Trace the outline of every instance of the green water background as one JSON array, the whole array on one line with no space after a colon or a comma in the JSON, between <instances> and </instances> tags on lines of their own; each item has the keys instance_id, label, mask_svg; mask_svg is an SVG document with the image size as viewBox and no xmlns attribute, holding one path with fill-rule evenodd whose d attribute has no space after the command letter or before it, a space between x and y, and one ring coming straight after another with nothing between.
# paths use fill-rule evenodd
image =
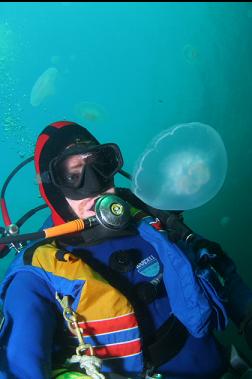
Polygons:
<instances>
[{"instance_id":1,"label":"green water background","mask_svg":"<svg viewBox=\"0 0 252 379\"><path fill-rule=\"evenodd\" d=\"M185 213L185 220L191 228L211 239L218 241L234 260L245 281L252 287L251 262L252 167L252 124L251 120L252 102L252 3L69 3L23 3L0 3L0 142L1 154L0 175L1 184L14 167L32 154L36 137L43 128L51 122L64 119L76 121L89 128L101 142L115 142L120 145L125 161L125 169L131 172L137 159L152 139L160 132L173 124L196 121L212 125L223 138L228 154L228 171L224 185L216 197L200 208ZM6 199L11 217L14 222L30 208L42 203L36 183L33 167L30 165L17 175L8 188ZM58 71L55 83L48 82L41 91L45 91L43 102L38 105L31 104L31 91L38 77L51 66ZM232 325L220 338L227 343L233 340L248 355L252 356ZM37 229L48 212L43 211L26 224L21 232L31 232ZM13 257L13 253L0 262L0 280ZM129 185L126 181L118 180L118 185Z\"/></svg>"}]
</instances>

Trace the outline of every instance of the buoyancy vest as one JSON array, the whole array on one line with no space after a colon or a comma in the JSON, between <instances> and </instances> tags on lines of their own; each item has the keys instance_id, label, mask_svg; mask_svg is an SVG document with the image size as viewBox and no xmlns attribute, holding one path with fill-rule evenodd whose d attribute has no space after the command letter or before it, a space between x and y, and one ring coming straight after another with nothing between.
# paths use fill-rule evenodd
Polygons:
<instances>
[{"instance_id":1,"label":"buoyancy vest","mask_svg":"<svg viewBox=\"0 0 252 379\"><path fill-rule=\"evenodd\" d=\"M64 255L64 261L60 261L56 258L57 246L53 243L39 246L34 252L30 264L24 262L25 251L19 255L9 271L1 287L1 295L3 299L5 291L13 276L20 271L31 271L40 276L62 296L68 295L73 299L72 307L80 316L80 322L88 342L97 347L95 353L103 358L123 357L123 370L130 372L141 372L143 368L142 351L140 334L133 307L125 297L108 283L96 272L84 262L70 252ZM163 278L165 287L168 294L172 312L183 324L192 335L199 338L205 336L212 328L217 314L218 319L226 319L225 309L222 305L217 293L212 290L211 282L203 281L197 276L193 267L183 251L168 239L166 232L155 228L156 224L151 217L146 217L138 224L137 229L140 236L154 247L163 266ZM218 304L218 308L212 306Z\"/></svg>"}]
</instances>

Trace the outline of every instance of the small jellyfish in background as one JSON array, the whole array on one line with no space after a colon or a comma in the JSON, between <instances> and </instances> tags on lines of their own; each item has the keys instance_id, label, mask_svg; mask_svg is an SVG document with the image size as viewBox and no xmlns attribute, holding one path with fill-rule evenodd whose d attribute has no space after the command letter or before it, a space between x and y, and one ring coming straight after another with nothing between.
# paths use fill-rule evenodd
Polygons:
<instances>
[{"instance_id":1,"label":"small jellyfish in background","mask_svg":"<svg viewBox=\"0 0 252 379\"><path fill-rule=\"evenodd\" d=\"M230 217L228 216L223 216L220 220L220 224L222 227L226 227L230 222Z\"/></svg>"},{"instance_id":2,"label":"small jellyfish in background","mask_svg":"<svg viewBox=\"0 0 252 379\"><path fill-rule=\"evenodd\" d=\"M247 11L247 16L248 18L252 18L252 8Z\"/></svg>"},{"instance_id":3,"label":"small jellyfish in background","mask_svg":"<svg viewBox=\"0 0 252 379\"><path fill-rule=\"evenodd\" d=\"M185 58L188 63L196 63L198 61L199 57L199 52L198 48L192 45L188 44L184 46L183 51Z\"/></svg>"},{"instance_id":4,"label":"small jellyfish in background","mask_svg":"<svg viewBox=\"0 0 252 379\"><path fill-rule=\"evenodd\" d=\"M85 122L87 121L91 122L104 121L105 117L105 111L103 107L97 104L83 101L76 104L75 109L75 113L77 117L81 120Z\"/></svg>"},{"instance_id":5,"label":"small jellyfish in background","mask_svg":"<svg viewBox=\"0 0 252 379\"><path fill-rule=\"evenodd\" d=\"M55 94L55 86L56 80L58 76L58 71L55 67L51 67L44 71L43 73L37 80L34 85L31 92L30 101L31 105L35 107L40 105L45 99Z\"/></svg>"},{"instance_id":6,"label":"small jellyfish in background","mask_svg":"<svg viewBox=\"0 0 252 379\"><path fill-rule=\"evenodd\" d=\"M57 65L60 61L60 57L56 55L55 55L51 57L51 62L53 65Z\"/></svg>"}]
</instances>

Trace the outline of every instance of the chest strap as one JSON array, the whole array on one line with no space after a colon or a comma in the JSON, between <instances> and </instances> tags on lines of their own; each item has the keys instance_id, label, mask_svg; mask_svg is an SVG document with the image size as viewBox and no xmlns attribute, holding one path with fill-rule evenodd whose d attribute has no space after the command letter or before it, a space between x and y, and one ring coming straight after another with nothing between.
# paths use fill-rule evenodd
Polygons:
<instances>
[{"instance_id":1,"label":"chest strap","mask_svg":"<svg viewBox=\"0 0 252 379\"><path fill-rule=\"evenodd\" d=\"M148 345L146 353L147 355L147 359L151 365L157 368L171 359L176 356L183 347L187 339L188 335L188 331L184 326L175 316L171 316L157 331L153 339L153 342Z\"/></svg>"}]
</instances>

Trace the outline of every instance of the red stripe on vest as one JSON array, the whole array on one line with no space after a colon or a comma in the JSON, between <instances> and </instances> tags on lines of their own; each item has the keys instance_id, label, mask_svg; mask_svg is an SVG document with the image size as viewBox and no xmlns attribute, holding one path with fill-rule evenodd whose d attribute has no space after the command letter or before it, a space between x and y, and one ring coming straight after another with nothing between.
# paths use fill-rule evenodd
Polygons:
<instances>
[{"instance_id":1,"label":"red stripe on vest","mask_svg":"<svg viewBox=\"0 0 252 379\"><path fill-rule=\"evenodd\" d=\"M140 340L136 340L131 342L121 343L113 345L109 345L96 347L93 348L94 352L94 355L100 358L104 359L109 358L124 357L137 354L141 352L141 344ZM87 355L89 355L91 351L86 351Z\"/></svg>"},{"instance_id":2,"label":"red stripe on vest","mask_svg":"<svg viewBox=\"0 0 252 379\"><path fill-rule=\"evenodd\" d=\"M125 330L136 327L138 326L136 318L134 313L114 318L95 321L85 322L81 322L79 323L79 327L83 329L83 335L86 336L93 336L98 334L102 334L119 331L121 330Z\"/></svg>"}]
</instances>

